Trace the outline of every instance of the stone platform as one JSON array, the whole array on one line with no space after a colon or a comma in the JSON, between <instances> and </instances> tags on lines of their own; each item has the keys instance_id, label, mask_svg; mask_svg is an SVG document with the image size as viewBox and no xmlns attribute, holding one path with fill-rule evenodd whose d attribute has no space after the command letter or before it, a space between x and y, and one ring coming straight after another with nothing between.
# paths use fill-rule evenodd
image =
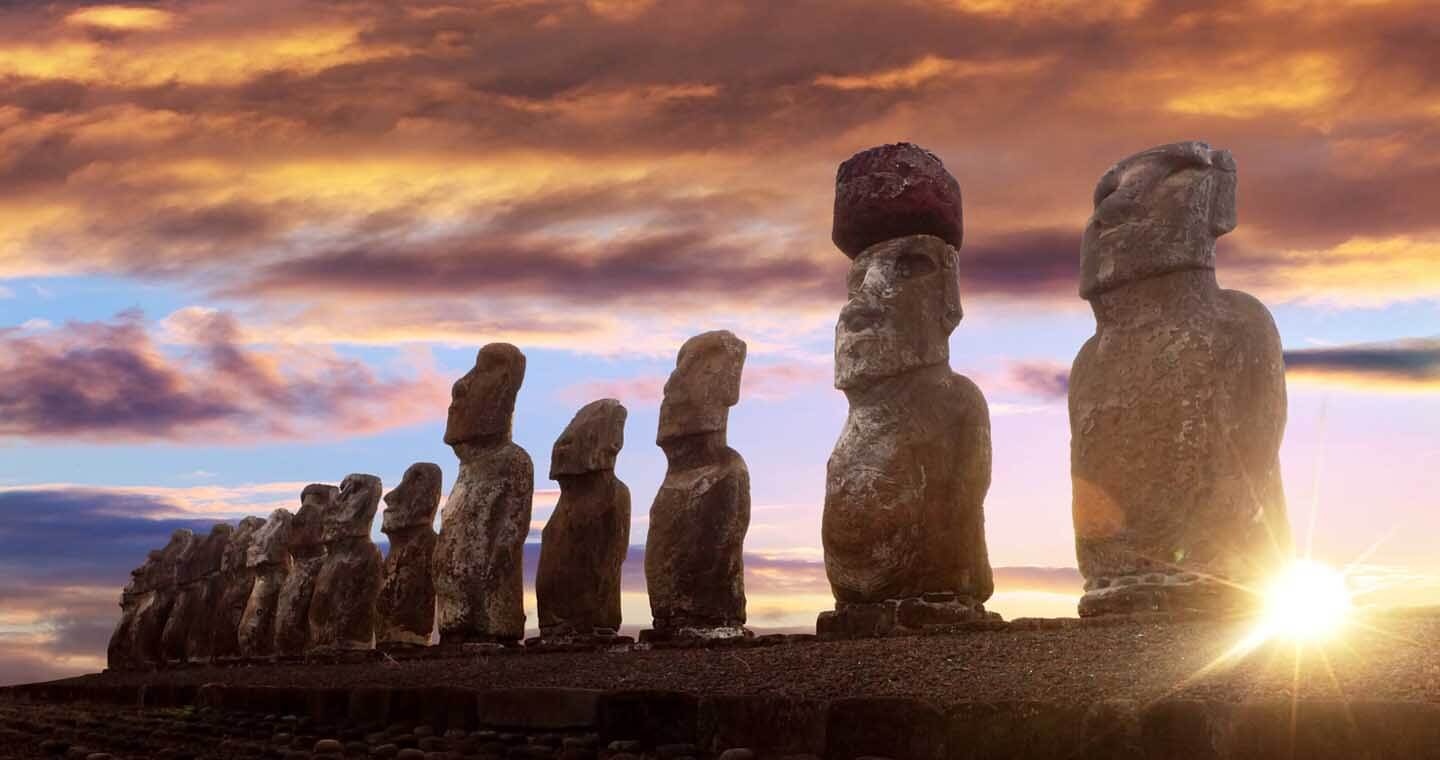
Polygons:
<instances>
[{"instance_id":1,"label":"stone platform","mask_svg":"<svg viewBox=\"0 0 1440 760\"><path fill-rule=\"evenodd\" d=\"M1233 660L1216 663L1248 630L1245 621L1207 622L1152 616L1090 620L1025 620L934 635L824 642L810 637L764 637L715 646L542 653L513 648L481 654L397 662L189 668L156 672L108 673L0 691L0 757L64 756L76 745L117 757L326 757L329 748L351 757L397 756L407 745L429 758L475 757L601 759L710 757L741 747L764 757L1019 758L1440 758L1440 615L1428 612L1365 617L1336 644L1302 653L1298 670L1295 646L1274 642Z\"/></svg>"}]
</instances>

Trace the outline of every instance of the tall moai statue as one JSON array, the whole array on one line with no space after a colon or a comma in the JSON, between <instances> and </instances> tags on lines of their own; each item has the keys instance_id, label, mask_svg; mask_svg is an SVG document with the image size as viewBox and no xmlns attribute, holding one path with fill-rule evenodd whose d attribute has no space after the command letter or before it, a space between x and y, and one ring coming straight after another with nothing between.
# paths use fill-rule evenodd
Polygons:
<instances>
[{"instance_id":1,"label":"tall moai statue","mask_svg":"<svg viewBox=\"0 0 1440 760\"><path fill-rule=\"evenodd\" d=\"M982 618L993 584L985 537L983 504L991 481L991 444L988 405L978 386L949 367L949 337L962 319L957 272L962 223L960 187L936 156L916 145L900 143L863 150L840 165L837 175L832 240L852 261L848 277L848 298L835 327L835 385L849 401L849 414L828 463L822 530L825 566L837 607L817 620L818 633L842 637L889 635Z\"/></svg>"},{"instance_id":2,"label":"tall moai statue","mask_svg":"<svg viewBox=\"0 0 1440 760\"><path fill-rule=\"evenodd\" d=\"M1197 141L1158 146L1125 159L1106 172L1094 192L1095 209L1083 235L1080 295L1091 303L1098 328L1076 357L1070 379L1069 404L1072 438L1073 511L1079 567L1086 580L1080 615L1147 610L1225 610L1247 605L1247 594L1233 592L1233 584L1256 580L1290 552L1290 536L1277 456L1286 420L1286 391L1281 343L1271 315L1255 297L1218 287L1215 269L1215 239L1236 227L1236 166L1230 154Z\"/></svg>"},{"instance_id":3,"label":"tall moai statue","mask_svg":"<svg viewBox=\"0 0 1440 760\"><path fill-rule=\"evenodd\" d=\"M160 558L160 551L152 550L147 555L145 563L131 571L131 579L123 589L120 602L121 614L107 646L107 669L118 670L134 667L137 663L135 652L135 634L139 607L144 596L149 590L150 578Z\"/></svg>"},{"instance_id":4,"label":"tall moai statue","mask_svg":"<svg viewBox=\"0 0 1440 760\"><path fill-rule=\"evenodd\" d=\"M527 452L512 441L512 422L517 395L525 375L526 357L513 345L493 342L479 350L475 366L453 385L444 439L460 460L460 471L443 509L433 568L441 644L516 643L524 636L523 579L523 548L530 529L533 493L533 463Z\"/></svg>"},{"instance_id":5,"label":"tall moai statue","mask_svg":"<svg viewBox=\"0 0 1440 760\"><path fill-rule=\"evenodd\" d=\"M727 445L728 412L738 401L747 344L728 331L712 331L689 338L679 351L676 367L665 384L656 443L663 449L668 461L667 472L650 510L645 559L645 574L653 620L653 630L642 631L642 639L697 638L730 638L750 635L743 627L746 617L742 547L750 523L750 486L748 470L742 456Z\"/></svg>"},{"instance_id":6,"label":"tall moai statue","mask_svg":"<svg viewBox=\"0 0 1440 760\"><path fill-rule=\"evenodd\" d=\"M275 624L281 593L293 563L287 546L293 516L287 509L276 509L254 535L246 554L246 566L253 579L250 595L246 602L237 633L240 656L251 658L267 657L274 654L275 636Z\"/></svg>"},{"instance_id":7,"label":"tall moai statue","mask_svg":"<svg viewBox=\"0 0 1440 760\"><path fill-rule=\"evenodd\" d=\"M212 591L225 547L234 529L228 523L216 523L205 537L196 539L191 552L180 561L178 577L179 595L164 630L163 641L166 661L171 663L202 662L209 659L210 637L213 626L215 600Z\"/></svg>"},{"instance_id":8,"label":"tall moai statue","mask_svg":"<svg viewBox=\"0 0 1440 760\"><path fill-rule=\"evenodd\" d=\"M325 513L323 524L324 556L316 580L309 610L309 626L312 651L364 650L373 648L377 600L382 582L384 560L370 533L383 489L380 478L367 474L352 474L343 479L332 507Z\"/></svg>"},{"instance_id":9,"label":"tall moai statue","mask_svg":"<svg viewBox=\"0 0 1440 760\"><path fill-rule=\"evenodd\" d=\"M382 518L382 530L389 538L389 549L384 561L383 582L377 604L377 646L384 648L428 646L434 628L435 616L435 588L431 572L437 537L433 525L441 496L442 474L440 467L432 463L420 462L411 465L405 472L399 485L383 497L386 506Z\"/></svg>"},{"instance_id":10,"label":"tall moai statue","mask_svg":"<svg viewBox=\"0 0 1440 760\"><path fill-rule=\"evenodd\" d=\"M265 524L264 518L248 516L239 521L222 554L219 573L212 584L216 602L213 606L213 629L211 633L211 656L216 659L240 657L239 627L255 581L255 571L248 563L248 554L258 532Z\"/></svg>"},{"instance_id":11,"label":"tall moai statue","mask_svg":"<svg viewBox=\"0 0 1440 760\"><path fill-rule=\"evenodd\" d=\"M161 549L144 588L149 589L141 595L137 605L134 633L133 657L138 664L151 666L165 663L164 632L179 595L178 579L181 565L193 550L197 540L192 531L184 528L173 531L167 545Z\"/></svg>"},{"instance_id":12,"label":"tall moai statue","mask_svg":"<svg viewBox=\"0 0 1440 760\"><path fill-rule=\"evenodd\" d=\"M339 492L338 487L322 484L310 484L301 493L301 505L291 521L286 544L291 560L290 570L284 578L277 602L274 626L274 654L289 658L304 656L312 641L309 623L309 611L317 578L324 560L324 520L333 507Z\"/></svg>"},{"instance_id":13,"label":"tall moai statue","mask_svg":"<svg viewBox=\"0 0 1440 760\"><path fill-rule=\"evenodd\" d=\"M543 530L536 586L541 641L561 642L578 640L603 641L615 637L621 623L620 575L628 548L631 505L629 488L615 476L616 459L622 447L627 410L617 399L604 399L582 406L556 442L551 455L550 478L559 482L561 491L556 507Z\"/></svg>"}]
</instances>

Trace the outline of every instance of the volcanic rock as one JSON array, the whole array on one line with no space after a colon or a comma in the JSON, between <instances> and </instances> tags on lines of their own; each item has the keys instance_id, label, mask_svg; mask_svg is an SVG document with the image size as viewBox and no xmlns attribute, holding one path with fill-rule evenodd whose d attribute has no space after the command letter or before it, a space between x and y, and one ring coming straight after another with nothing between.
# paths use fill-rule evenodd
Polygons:
<instances>
[{"instance_id":1,"label":"volcanic rock","mask_svg":"<svg viewBox=\"0 0 1440 760\"><path fill-rule=\"evenodd\" d=\"M382 583L383 557L371 539L370 532L383 489L379 478L369 474L351 474L343 480L333 503L324 516L323 525L324 555L309 608L309 626L312 650L352 650L372 648L374 643L376 604Z\"/></svg>"},{"instance_id":2,"label":"volcanic rock","mask_svg":"<svg viewBox=\"0 0 1440 760\"><path fill-rule=\"evenodd\" d=\"M287 547L293 516L287 509L275 509L263 526L258 529L247 551L246 566L254 576L254 582L242 616L238 632L238 641L241 655L248 657L264 657L274 653L275 639L275 624L281 592L293 564Z\"/></svg>"},{"instance_id":3,"label":"volcanic rock","mask_svg":"<svg viewBox=\"0 0 1440 760\"><path fill-rule=\"evenodd\" d=\"M179 592L173 609L164 629L163 646L166 661L176 663L208 660L209 648L215 602L212 586L233 527L225 523L216 523L205 537L196 540L191 549L180 561L177 576Z\"/></svg>"},{"instance_id":4,"label":"volcanic rock","mask_svg":"<svg viewBox=\"0 0 1440 760\"><path fill-rule=\"evenodd\" d=\"M255 570L248 565L248 555L257 533L265 524L264 518L248 516L239 521L223 552L220 571L212 584L217 603L214 609L211 655L216 658L240 656L239 628L255 582Z\"/></svg>"},{"instance_id":5,"label":"volcanic rock","mask_svg":"<svg viewBox=\"0 0 1440 760\"><path fill-rule=\"evenodd\" d=\"M310 647L312 639L309 624L309 611L317 578L322 567L324 545L323 541L325 516L332 508L339 491L334 485L310 484L302 491L301 506L292 519L285 544L292 561L289 573L284 577L278 599L274 625L274 653L281 656L293 657L302 655Z\"/></svg>"},{"instance_id":6,"label":"volcanic rock","mask_svg":"<svg viewBox=\"0 0 1440 760\"><path fill-rule=\"evenodd\" d=\"M957 249L961 246L963 227L959 184L934 154L909 142L874 147L858 153L840 165L837 175L833 218L832 241L848 256L853 258L875 243L916 234L934 235Z\"/></svg>"},{"instance_id":7,"label":"volcanic rock","mask_svg":"<svg viewBox=\"0 0 1440 760\"><path fill-rule=\"evenodd\" d=\"M383 497L386 505L382 519L382 530L390 540L384 567L384 579L377 604L377 644L381 646L411 645L424 646L429 644L435 621L435 589L431 573L437 537L433 525L441 496L442 472L438 465L422 462L411 465L405 472L399 485Z\"/></svg>"},{"instance_id":8,"label":"volcanic rock","mask_svg":"<svg viewBox=\"0 0 1440 760\"><path fill-rule=\"evenodd\" d=\"M161 549L144 587L150 590L141 595L137 603L133 650L136 663L146 665L156 665L164 662L163 634L179 594L178 581L180 564L192 552L196 539L192 531L184 528L173 532L167 545Z\"/></svg>"}]
</instances>

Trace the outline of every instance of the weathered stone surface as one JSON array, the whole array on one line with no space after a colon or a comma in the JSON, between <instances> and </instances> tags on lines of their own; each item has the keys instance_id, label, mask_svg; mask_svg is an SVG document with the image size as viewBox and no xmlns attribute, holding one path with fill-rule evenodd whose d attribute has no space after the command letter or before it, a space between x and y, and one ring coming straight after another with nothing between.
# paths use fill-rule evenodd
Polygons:
<instances>
[{"instance_id":1,"label":"weathered stone surface","mask_svg":"<svg viewBox=\"0 0 1440 760\"><path fill-rule=\"evenodd\" d=\"M275 636L275 624L282 590L293 563L287 546L293 517L287 509L276 509L256 532L246 554L246 565L255 578L242 615L237 634L240 654L246 657L262 657L274 654Z\"/></svg>"},{"instance_id":2,"label":"weathered stone surface","mask_svg":"<svg viewBox=\"0 0 1440 760\"><path fill-rule=\"evenodd\" d=\"M390 540L384 567L384 579L377 604L378 626L376 637L380 646L428 645L434 628L435 616L435 590L431 572L437 538L433 525L441 496L442 472L437 464L421 462L411 465L405 472L399 485L384 496L386 507L382 519L382 530Z\"/></svg>"},{"instance_id":3,"label":"weathered stone surface","mask_svg":"<svg viewBox=\"0 0 1440 760\"><path fill-rule=\"evenodd\" d=\"M919 234L934 235L957 249L961 246L963 233L961 194L959 184L934 154L909 142L878 146L859 152L841 164L837 173L833 218L832 241L848 256L854 258L867 248L885 240Z\"/></svg>"},{"instance_id":4,"label":"weathered stone surface","mask_svg":"<svg viewBox=\"0 0 1440 760\"><path fill-rule=\"evenodd\" d=\"M380 478L367 474L351 474L343 480L334 501L323 519L324 556L315 584L309 611L309 626L312 650L352 650L373 648L376 604L382 582L383 558L369 535L383 490Z\"/></svg>"},{"instance_id":5,"label":"weathered stone surface","mask_svg":"<svg viewBox=\"0 0 1440 760\"><path fill-rule=\"evenodd\" d=\"M152 665L162 663L164 659L163 633L179 594L178 585L179 566L183 559L192 551L196 538L189 529L181 529L173 532L167 545L161 549L146 586L150 591L141 595L137 603L133 650L135 659L139 664Z\"/></svg>"},{"instance_id":6,"label":"weathered stone surface","mask_svg":"<svg viewBox=\"0 0 1440 760\"><path fill-rule=\"evenodd\" d=\"M615 462L621 448L627 411L616 399L606 399L589 403L578 412L557 441L552 452L550 478L559 481L561 493L553 513L543 530L536 587L540 631L544 641L591 635L596 628L617 630L621 625L620 572L628 549L631 505L629 488L614 475Z\"/></svg>"},{"instance_id":7,"label":"weathered stone surface","mask_svg":"<svg viewBox=\"0 0 1440 760\"><path fill-rule=\"evenodd\" d=\"M873 244L854 258L849 277L849 298L836 326L835 384L850 401L850 413L828 464L822 532L827 574L837 601L837 614L829 616L828 624L842 627L860 608L847 610L847 605L895 603L935 593L953 594L946 619L984 615L981 605L994 590L984 533L983 503L990 484L991 450L988 405L976 384L948 368L948 339L962 317L956 273L958 251L944 240L929 234L913 234ZM872 622L876 631L888 630L894 618L879 623L868 613L855 618L854 636Z\"/></svg>"},{"instance_id":8,"label":"weathered stone surface","mask_svg":"<svg viewBox=\"0 0 1440 760\"><path fill-rule=\"evenodd\" d=\"M211 585L217 603L213 608L213 629L211 639L211 655L216 658L240 656L239 628L256 580L255 569L248 564L248 555L257 533L266 524L263 518L248 516L239 521L222 554L220 571Z\"/></svg>"},{"instance_id":9,"label":"weathered stone surface","mask_svg":"<svg viewBox=\"0 0 1440 760\"><path fill-rule=\"evenodd\" d=\"M519 641L524 635L522 548L529 531L533 493L533 464L527 452L510 440L514 404L525 373L525 357L516 347L498 342L481 348L474 368L454 384L444 440L453 448L462 465L442 512L442 523L435 553L434 570L441 644L452 644Z\"/></svg>"},{"instance_id":10,"label":"weathered stone surface","mask_svg":"<svg viewBox=\"0 0 1440 760\"><path fill-rule=\"evenodd\" d=\"M218 574L221 559L233 527L225 523L216 523L206 536L195 541L191 550L180 561L177 575L178 595L164 630L163 641L165 660L171 662L203 661L208 659L214 602L211 583Z\"/></svg>"},{"instance_id":11,"label":"weathered stone surface","mask_svg":"<svg viewBox=\"0 0 1440 760\"><path fill-rule=\"evenodd\" d=\"M339 491L334 485L310 484L302 491L300 508L292 519L286 543L292 561L289 573L284 578L278 600L274 626L274 653L283 656L300 656L309 648L312 639L309 626L309 611L316 581L323 561L324 516L331 510Z\"/></svg>"},{"instance_id":12,"label":"weathered stone surface","mask_svg":"<svg viewBox=\"0 0 1440 760\"><path fill-rule=\"evenodd\" d=\"M1282 346L1270 312L1252 296L1218 287L1214 268L1216 239L1236 226L1236 167L1229 153L1190 141L1158 147L1123 160L1104 175L1095 191L1095 210L1083 238L1081 295L1091 302L1098 329L1076 357L1070 380L1073 504L1078 561L1088 589L1080 604L1081 615L1149 609L1227 609L1249 602L1243 594L1214 593L1218 588L1196 586L1203 575L1243 582L1259 577L1289 552L1290 538L1277 455L1287 416Z\"/></svg>"},{"instance_id":13,"label":"weathered stone surface","mask_svg":"<svg viewBox=\"0 0 1440 760\"><path fill-rule=\"evenodd\" d=\"M160 551L151 550L142 565L131 571L131 579L123 589L120 601L121 615L107 646L107 668L119 670L132 667L138 664L135 648L135 634L139 608L143 597L153 591L153 582L151 578L160 559Z\"/></svg>"},{"instance_id":14,"label":"weathered stone surface","mask_svg":"<svg viewBox=\"0 0 1440 760\"><path fill-rule=\"evenodd\" d=\"M668 459L667 473L651 508L645 559L645 573L655 632L661 635L742 635L746 617L742 551L750 517L749 472L742 457L725 443L729 408L738 402L746 344L728 331L713 331L694 336L680 348L676 367L665 384L657 441Z\"/></svg>"}]
</instances>

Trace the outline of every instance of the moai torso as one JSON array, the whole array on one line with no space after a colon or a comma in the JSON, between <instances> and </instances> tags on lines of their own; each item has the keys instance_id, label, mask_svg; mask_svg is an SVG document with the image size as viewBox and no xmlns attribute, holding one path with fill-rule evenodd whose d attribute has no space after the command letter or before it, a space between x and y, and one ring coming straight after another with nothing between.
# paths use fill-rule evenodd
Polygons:
<instances>
[{"instance_id":1,"label":"moai torso","mask_svg":"<svg viewBox=\"0 0 1440 760\"><path fill-rule=\"evenodd\" d=\"M431 573L437 537L433 524L441 495L442 473L437 464L417 463L407 469L399 486L384 496L386 507L382 520L382 530L389 539L389 549L385 558L383 582L377 604L377 644L381 646L424 646L429 644L435 620L435 590Z\"/></svg>"},{"instance_id":2,"label":"moai torso","mask_svg":"<svg viewBox=\"0 0 1440 760\"><path fill-rule=\"evenodd\" d=\"M302 491L301 506L291 521L287 539L287 547L291 560L289 572L285 576L278 596L274 624L274 654L287 657L302 656L311 645L309 610L314 593L315 583L323 563L323 539L325 515L333 506L339 490L334 486L312 483Z\"/></svg>"},{"instance_id":3,"label":"moai torso","mask_svg":"<svg viewBox=\"0 0 1440 760\"><path fill-rule=\"evenodd\" d=\"M621 623L620 581L622 567L628 547L631 505L629 488L614 475L615 462L622 445L627 410L615 399L606 399L588 404L577 413L555 444L552 452L550 477L559 482L561 493L554 511L543 530L536 584L539 623L542 639L557 640L617 632Z\"/></svg>"},{"instance_id":4,"label":"moai torso","mask_svg":"<svg viewBox=\"0 0 1440 760\"><path fill-rule=\"evenodd\" d=\"M220 523L214 526L208 535L195 541L193 550L180 562L179 591L174 608L166 624L163 637L166 660L172 662L203 661L209 659L210 637L213 627L215 595L214 588L225 546L233 530L228 524Z\"/></svg>"},{"instance_id":5,"label":"moai torso","mask_svg":"<svg viewBox=\"0 0 1440 760\"><path fill-rule=\"evenodd\" d=\"M246 565L255 578L243 612L237 634L240 654L245 657L265 657L274 654L275 622L281 593L293 562L286 545L293 516L287 509L276 509L257 532L247 552Z\"/></svg>"},{"instance_id":6,"label":"moai torso","mask_svg":"<svg viewBox=\"0 0 1440 760\"><path fill-rule=\"evenodd\" d=\"M264 518L249 516L241 519L223 551L219 575L216 579L217 599L214 609L211 655L216 658L240 656L239 629L243 615L253 589L256 576L254 568L248 565L248 554L257 533L265 524Z\"/></svg>"},{"instance_id":7,"label":"moai torso","mask_svg":"<svg viewBox=\"0 0 1440 760\"><path fill-rule=\"evenodd\" d=\"M161 550L148 585L151 591L142 595L137 606L134 636L135 640L134 650L136 662L146 665L156 665L165 662L164 632L179 594L178 588L179 566L193 550L196 539L190 530L182 529L174 532L166 546Z\"/></svg>"},{"instance_id":8,"label":"moai torso","mask_svg":"<svg viewBox=\"0 0 1440 760\"><path fill-rule=\"evenodd\" d=\"M524 377L525 359L518 349L507 344L489 344L479 351L475 367L454 385L445 438L461 460L459 474L444 507L433 567L441 644L490 643L513 643L524 636L523 577L523 547L529 532L533 494L533 464L527 452L511 441L511 428L516 396Z\"/></svg>"},{"instance_id":9,"label":"moai torso","mask_svg":"<svg viewBox=\"0 0 1440 760\"><path fill-rule=\"evenodd\" d=\"M1235 172L1229 154L1195 142L1158 147L1125 160L1106 174L1096 192L1097 209L1086 231L1082 292L1094 309L1098 329L1076 358L1070 380L1073 500L1078 561L1087 585L1080 612L1085 615L1159 609L1227 609L1246 602L1227 583L1259 578L1289 551L1290 539L1277 456L1287 412L1281 339L1266 308L1251 296L1216 285L1213 242L1235 225Z\"/></svg>"},{"instance_id":10,"label":"moai torso","mask_svg":"<svg viewBox=\"0 0 1440 760\"><path fill-rule=\"evenodd\" d=\"M848 300L836 325L835 386L845 393L851 409L829 462L822 532L827 575L837 602L836 612L821 615L820 632L847 636L880 634L977 618L994 589L984 533L984 500L990 484L991 448L988 406L977 385L949 369L949 337L962 318L957 276L961 223L959 186L933 154L905 143L869 149L846 161L838 170L833 240L853 260L848 279Z\"/></svg>"},{"instance_id":11,"label":"moai torso","mask_svg":"<svg viewBox=\"0 0 1440 760\"><path fill-rule=\"evenodd\" d=\"M654 627L646 637L731 637L747 635L742 545L750 522L750 485L747 465L738 453L726 445L729 408L738 402L746 345L727 330L694 336L681 347L675 368L665 386L657 441L667 456L667 472L650 510L645 559L645 574Z\"/></svg>"},{"instance_id":12,"label":"moai torso","mask_svg":"<svg viewBox=\"0 0 1440 760\"><path fill-rule=\"evenodd\" d=\"M376 604L382 582L383 557L369 536L382 491L381 480L373 475L351 474L343 480L333 505L323 517L325 553L315 583L309 610L309 625L312 650L358 650L372 648L374 643Z\"/></svg>"}]
</instances>

